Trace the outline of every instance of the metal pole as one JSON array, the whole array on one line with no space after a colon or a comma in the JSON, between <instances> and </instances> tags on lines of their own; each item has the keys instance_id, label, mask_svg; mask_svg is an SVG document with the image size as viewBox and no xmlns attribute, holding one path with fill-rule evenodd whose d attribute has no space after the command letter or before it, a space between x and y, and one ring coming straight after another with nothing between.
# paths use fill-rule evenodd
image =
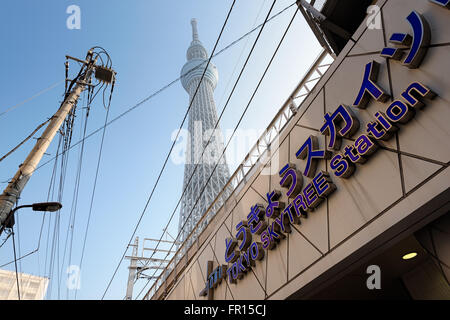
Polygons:
<instances>
[{"instance_id":1,"label":"metal pole","mask_svg":"<svg viewBox=\"0 0 450 320\"><path fill-rule=\"evenodd\" d=\"M7 216L3 225L0 226L0 236L1 234L5 228L10 227L12 227L14 224L15 219L14 216L15 211L16 211L19 209L27 207L32 207L32 205L21 205L23 206L18 206L12 210L10 212Z\"/></svg>"},{"instance_id":2,"label":"metal pole","mask_svg":"<svg viewBox=\"0 0 450 320\"><path fill-rule=\"evenodd\" d=\"M136 273L137 259L133 257L136 257L138 253L138 245L139 239L137 236L135 239L135 244L133 245L134 249L133 247L132 257L131 256L130 258L129 275L125 300L132 300L132 296L134 284Z\"/></svg>"},{"instance_id":3,"label":"metal pole","mask_svg":"<svg viewBox=\"0 0 450 320\"><path fill-rule=\"evenodd\" d=\"M301 5L306 8L310 13L311 11L312 16L318 20L320 22L326 20L326 16L324 15L319 11L312 5L306 1L304 0L297 0L297 5Z\"/></svg>"},{"instance_id":4,"label":"metal pole","mask_svg":"<svg viewBox=\"0 0 450 320\"><path fill-rule=\"evenodd\" d=\"M0 196L0 226L5 223L9 213L19 197L29 179L35 170L54 137L58 131L67 115L72 109L86 86L87 81L90 77L94 69L95 61L92 61L92 52L88 51L87 59L89 62L85 74L79 79L71 92L64 101L59 109L51 119L51 120L41 137L37 141L34 147L13 178Z\"/></svg>"}]
</instances>

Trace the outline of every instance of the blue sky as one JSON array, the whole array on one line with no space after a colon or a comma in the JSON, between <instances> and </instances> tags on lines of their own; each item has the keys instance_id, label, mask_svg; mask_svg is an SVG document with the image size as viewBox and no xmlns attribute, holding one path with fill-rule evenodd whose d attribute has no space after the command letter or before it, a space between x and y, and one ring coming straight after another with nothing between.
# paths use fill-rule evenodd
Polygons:
<instances>
[{"instance_id":1,"label":"blue sky","mask_svg":"<svg viewBox=\"0 0 450 320\"><path fill-rule=\"evenodd\" d=\"M177 77L186 59L186 52L191 40L190 18L197 17L200 39L210 54L232 2L215 0L161 1L139 0L126 1L112 0L78 1L49 0L45 1L4 0L0 12L2 48L0 53L1 77L0 113L63 79L65 55L84 57L88 49L96 45L104 47L111 57L118 76L110 110L110 120ZM170 147L172 132L178 128L188 106L188 96L179 82L114 123L107 128L102 159L81 275L81 287L76 299L100 299L127 244ZM241 124L244 129L264 129L279 109L321 50L302 16L298 14L267 76ZM294 6L267 25L239 85L228 106L220 125L223 131L233 129L295 10ZM61 84L51 90L5 114L0 116L0 156L10 150L57 110L65 87ZM184 167L169 162L137 233L140 238L159 238L181 194ZM74 235L71 265L79 263L96 166L101 134L97 134L86 140ZM219 71L219 84L214 92L219 113L257 34L256 32L213 60ZM268 0L238 0L217 49L224 47L263 21L272 2ZM61 218L59 265L55 254L55 268L65 270L68 261L61 262L70 211L79 149L75 147L70 151ZM36 249L43 215L23 208L16 228L21 256ZM19 267L22 272L49 277L48 261L50 254L46 238L53 236L53 229L48 230L48 213L39 251L21 261ZM36 171L22 194L20 205L46 200L52 169L52 162ZM32 139L0 164L0 183L11 178L36 141ZM128 272L126 259L122 264L105 298L122 299L125 294ZM58 282L56 271L52 276L48 299L74 299L74 291L66 288L65 277ZM92 107L87 132L92 132L103 124L106 113L98 97ZM69 30L66 26L66 8L73 3L81 8L81 30ZM14 258L10 239L0 250L0 266ZM276 13L295 1L278 0L272 12ZM75 121L74 142L79 141L81 116ZM177 234L178 216L168 228L172 236ZM55 140L47 151L53 156L57 147ZM77 63L71 62L71 74L78 71ZM135 288L138 293L145 281L140 279ZM4 269L15 270L11 263ZM229 171L234 172L236 165L232 164ZM50 159L45 155L42 161Z\"/></svg>"}]
</instances>

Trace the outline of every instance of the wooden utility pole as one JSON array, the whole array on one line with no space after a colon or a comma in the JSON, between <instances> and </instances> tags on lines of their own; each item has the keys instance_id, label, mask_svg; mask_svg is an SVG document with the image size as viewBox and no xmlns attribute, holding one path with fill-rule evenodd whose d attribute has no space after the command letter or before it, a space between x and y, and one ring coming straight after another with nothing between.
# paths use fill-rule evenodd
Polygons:
<instances>
[{"instance_id":1,"label":"wooden utility pole","mask_svg":"<svg viewBox=\"0 0 450 320\"><path fill-rule=\"evenodd\" d=\"M93 71L97 69L107 72L111 70L95 65L96 61L94 58L93 50L91 48L88 52L85 60L68 57L83 63L81 71L78 76L74 81L74 86L70 93L66 94L65 99L56 113L52 117L47 127L41 137L37 140L36 144L23 163L19 167L18 171L0 196L0 223L1 231L5 227L12 227L14 220L10 218L10 214L14 205L15 205L29 179L36 169L40 161L56 134L59 130L64 120L74 107L81 94L86 88Z\"/></svg>"}]
</instances>

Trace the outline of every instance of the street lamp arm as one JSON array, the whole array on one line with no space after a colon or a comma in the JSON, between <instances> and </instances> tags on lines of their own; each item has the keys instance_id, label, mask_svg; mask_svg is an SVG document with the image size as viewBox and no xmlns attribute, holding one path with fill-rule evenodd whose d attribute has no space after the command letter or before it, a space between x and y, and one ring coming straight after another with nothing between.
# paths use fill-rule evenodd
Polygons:
<instances>
[{"instance_id":1,"label":"street lamp arm","mask_svg":"<svg viewBox=\"0 0 450 320\"><path fill-rule=\"evenodd\" d=\"M36 203L28 205L23 205L17 206L9 212L6 218L0 228L0 235L1 235L5 228L11 228L14 224L14 214L18 209L31 207L34 211L48 211L53 212L58 210L62 208L61 204L57 202L44 202L42 203Z\"/></svg>"},{"instance_id":2,"label":"street lamp arm","mask_svg":"<svg viewBox=\"0 0 450 320\"><path fill-rule=\"evenodd\" d=\"M14 224L14 215L15 211L19 210L19 209L28 207L32 207L32 205L19 205L21 206L17 206L12 210L10 212L5 220L4 224L1 229L0 234L5 228L9 228L13 226Z\"/></svg>"}]
</instances>

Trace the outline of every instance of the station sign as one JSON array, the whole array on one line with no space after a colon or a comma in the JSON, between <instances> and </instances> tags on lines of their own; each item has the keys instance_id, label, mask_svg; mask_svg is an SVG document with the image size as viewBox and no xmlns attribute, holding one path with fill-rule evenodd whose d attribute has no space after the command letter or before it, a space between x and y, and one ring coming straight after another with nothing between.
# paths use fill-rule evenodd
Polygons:
<instances>
[{"instance_id":1,"label":"station sign","mask_svg":"<svg viewBox=\"0 0 450 320\"><path fill-rule=\"evenodd\" d=\"M419 112L424 112L424 107L437 96L428 85L417 81L411 82L398 97L392 97L376 83L380 67L378 62L370 61L364 67L361 85L352 106L341 104L333 111L324 115L324 122L320 130L321 134L328 137L326 148L320 149L317 135L310 135L299 147L295 158L305 160L305 168L302 173L293 163L286 163L279 172L279 188L266 193L267 205L256 203L250 208L246 219L237 223L235 236L225 239L224 259L227 264L218 266L213 270L213 261L208 261L206 286L199 295L212 298L214 289L225 279L230 283L236 283L245 276L248 271L256 266L256 261L264 259L267 250L273 250L292 230L291 225L299 225L337 189L331 176L340 179L349 179L358 167L362 167L369 158L375 155L379 147L378 141L388 141ZM419 13L413 10L405 19L411 28L412 34L393 33L389 40L389 46L383 49L380 55L385 58L397 61L407 68L414 69L419 67L425 57L430 44L431 33L428 21ZM385 108L375 112L372 121L362 126L352 109L366 109L371 99L387 104ZM317 170L318 161L328 159L331 172ZM450 0L429 0L434 3L448 9ZM280 200L282 191L291 201L288 205ZM342 148L342 138L350 139L354 142ZM363 133L355 137L361 128Z\"/></svg>"}]
</instances>

